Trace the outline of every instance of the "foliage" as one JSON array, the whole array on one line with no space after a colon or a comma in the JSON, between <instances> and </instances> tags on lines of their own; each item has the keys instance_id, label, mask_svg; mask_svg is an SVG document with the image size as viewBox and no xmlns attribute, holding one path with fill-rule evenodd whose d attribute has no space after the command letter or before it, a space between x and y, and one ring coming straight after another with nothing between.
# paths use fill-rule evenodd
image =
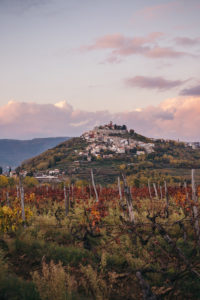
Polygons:
<instances>
[{"instance_id":1,"label":"foliage","mask_svg":"<svg viewBox=\"0 0 200 300\"><path fill-rule=\"evenodd\" d=\"M34 284L31 282L27 282L17 277L16 275L9 272L9 266L7 262L5 257L5 253L0 249L0 299L3 300L41 300L39 297L38 293L36 292Z\"/></svg>"},{"instance_id":2,"label":"foliage","mask_svg":"<svg viewBox=\"0 0 200 300\"><path fill-rule=\"evenodd\" d=\"M4 207L0 207L0 232L8 232L13 231L13 232L17 230L19 226L23 225L24 223L24 222L22 218L22 214L21 209L20 209L17 207L13 208L13 209L7 206L2 206ZM28 208L25 209L25 214L26 224L28 224L32 216L32 211Z\"/></svg>"},{"instance_id":3,"label":"foliage","mask_svg":"<svg viewBox=\"0 0 200 300\"><path fill-rule=\"evenodd\" d=\"M78 187L88 186L88 182L85 180L77 180L75 184L76 184L77 188Z\"/></svg>"},{"instance_id":4,"label":"foliage","mask_svg":"<svg viewBox=\"0 0 200 300\"><path fill-rule=\"evenodd\" d=\"M26 255L29 260L36 262L41 261L42 257L45 256L47 261L53 261L58 263L60 260L65 266L70 264L73 266L78 266L80 262L86 262L90 259L91 255L84 249L79 248L72 246L65 247L61 245L60 246L54 243L46 242L42 239L34 239L29 236L25 237L19 238L15 241L15 250L12 255L23 255L24 251L27 253Z\"/></svg>"},{"instance_id":5,"label":"foliage","mask_svg":"<svg viewBox=\"0 0 200 300\"><path fill-rule=\"evenodd\" d=\"M121 299L125 300L132 299L141 300L143 292L142 279L157 298L166 299L200 299L200 274L198 237L194 225L192 191L190 186L186 187L167 184L168 191L166 195L162 180L155 182L159 193L156 195L151 183L151 199L148 188L141 183L144 179L140 176L140 187L132 187L131 191L133 208L135 216L135 223L130 223L126 201L126 194L122 186L122 198L120 202L117 184L106 188L97 186L99 201L96 203L94 190L89 186L68 186L70 208L67 215L63 215L58 223L56 219L56 211L65 212L63 187L61 185L25 187L25 208L32 212L31 221L27 223L25 228L19 224L13 234L12 228L14 211L17 210L21 219L20 203L16 196L17 191L13 187L9 191L11 207L2 205L0 209L5 224L12 224L2 227L0 246L5 249L2 255L0 250L0 299L28 299L28 287L32 293L31 299L99 299ZM0 190L1 204L5 202L7 189ZM196 192L200 197L200 187ZM199 198L196 207L200 208ZM137 274L141 276L142 280L138 279ZM138 177L131 178L127 180L134 180ZM154 173L154 179L158 178ZM19 217L15 216L15 221Z\"/></svg>"},{"instance_id":6,"label":"foliage","mask_svg":"<svg viewBox=\"0 0 200 300\"><path fill-rule=\"evenodd\" d=\"M8 184L11 188L12 187L15 185L15 179L13 177L9 177L8 180Z\"/></svg>"},{"instance_id":7,"label":"foliage","mask_svg":"<svg viewBox=\"0 0 200 300\"><path fill-rule=\"evenodd\" d=\"M38 293L35 288L34 284L31 282L26 281L21 279L15 275L11 274L8 274L7 276L3 278L0 282L0 299L3 300L41 300Z\"/></svg>"},{"instance_id":8,"label":"foliage","mask_svg":"<svg viewBox=\"0 0 200 300\"><path fill-rule=\"evenodd\" d=\"M80 269L81 273L82 271L83 276L81 280L82 282L82 284L85 290L87 295L90 295L90 293L93 297L94 298L98 300L107 300L108 298L108 292L106 283L101 273L99 274L98 275L97 270L94 270L91 265L87 265L89 266L81 266Z\"/></svg>"},{"instance_id":9,"label":"foliage","mask_svg":"<svg viewBox=\"0 0 200 300\"><path fill-rule=\"evenodd\" d=\"M40 275L38 271L33 272L32 277L33 277L33 281L35 284L42 300L66 300L66 275L63 267L61 263L56 264L55 265L53 261L50 261L50 265L46 264L44 260L43 259L42 266L42 274Z\"/></svg>"},{"instance_id":10,"label":"foliage","mask_svg":"<svg viewBox=\"0 0 200 300\"><path fill-rule=\"evenodd\" d=\"M25 185L26 186L30 188L34 187L38 185L38 180L33 177L26 176L23 182Z\"/></svg>"},{"instance_id":11,"label":"foliage","mask_svg":"<svg viewBox=\"0 0 200 300\"><path fill-rule=\"evenodd\" d=\"M7 272L8 268L8 266L5 260L5 255L4 251L0 248L0 281L4 278Z\"/></svg>"},{"instance_id":12,"label":"foliage","mask_svg":"<svg viewBox=\"0 0 200 300\"><path fill-rule=\"evenodd\" d=\"M2 175L0 175L0 188L7 187L8 185L8 178L6 176Z\"/></svg>"}]
</instances>

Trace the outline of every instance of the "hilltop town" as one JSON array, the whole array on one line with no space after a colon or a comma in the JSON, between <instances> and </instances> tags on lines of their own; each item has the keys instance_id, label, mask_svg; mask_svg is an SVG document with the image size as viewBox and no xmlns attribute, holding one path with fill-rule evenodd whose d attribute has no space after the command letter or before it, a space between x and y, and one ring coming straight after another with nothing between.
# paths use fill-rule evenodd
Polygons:
<instances>
[{"instance_id":1,"label":"hilltop town","mask_svg":"<svg viewBox=\"0 0 200 300\"><path fill-rule=\"evenodd\" d=\"M138 141L130 136L135 132L132 130L128 132L126 125L122 125L122 126L114 124L111 122L103 126L96 127L92 130L84 133L82 136L89 144L84 151L80 151L79 154L81 156L87 157L88 160L91 160L91 157L94 156L98 158L102 157L103 159L112 158L116 154L126 154L124 153L136 155L148 154L154 152L154 143L150 143L146 142Z\"/></svg>"}]
</instances>

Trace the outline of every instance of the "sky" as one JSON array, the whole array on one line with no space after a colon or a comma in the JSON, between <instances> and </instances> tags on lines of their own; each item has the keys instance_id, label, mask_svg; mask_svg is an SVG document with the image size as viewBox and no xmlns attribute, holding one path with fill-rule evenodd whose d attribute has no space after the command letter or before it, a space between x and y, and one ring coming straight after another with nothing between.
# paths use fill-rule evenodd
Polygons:
<instances>
[{"instance_id":1,"label":"sky","mask_svg":"<svg viewBox=\"0 0 200 300\"><path fill-rule=\"evenodd\" d=\"M185 141L200 141L200 20L199 16L200 0L70 0L0 0L0 138L30 139L36 137L61 136L77 136L97 125L106 123L111 120L115 123L124 124L149 137L177 139Z\"/></svg>"}]
</instances>

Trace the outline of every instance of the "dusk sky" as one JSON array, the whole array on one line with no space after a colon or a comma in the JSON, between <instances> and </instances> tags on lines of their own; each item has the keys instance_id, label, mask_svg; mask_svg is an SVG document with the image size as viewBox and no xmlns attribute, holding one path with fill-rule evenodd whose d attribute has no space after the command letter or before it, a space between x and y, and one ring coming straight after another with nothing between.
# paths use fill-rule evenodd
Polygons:
<instances>
[{"instance_id":1,"label":"dusk sky","mask_svg":"<svg viewBox=\"0 0 200 300\"><path fill-rule=\"evenodd\" d=\"M103 124L111 120L116 123L124 124L142 134L156 138L160 137L192 141L200 141L200 4L200 0L100 0L0 0L0 127L0 138L12 138L27 139L35 137L64 136L77 136L97 125Z\"/></svg>"}]
</instances>

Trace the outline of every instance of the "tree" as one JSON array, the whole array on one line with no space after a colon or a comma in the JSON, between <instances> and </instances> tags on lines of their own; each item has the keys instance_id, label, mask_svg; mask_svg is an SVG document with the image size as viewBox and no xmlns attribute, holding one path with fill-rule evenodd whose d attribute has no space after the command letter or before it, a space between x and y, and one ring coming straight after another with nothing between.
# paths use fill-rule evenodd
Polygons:
<instances>
[{"instance_id":1,"label":"tree","mask_svg":"<svg viewBox=\"0 0 200 300\"><path fill-rule=\"evenodd\" d=\"M9 177L8 180L8 184L11 188L12 187L15 185L15 179L13 177Z\"/></svg>"},{"instance_id":2,"label":"tree","mask_svg":"<svg viewBox=\"0 0 200 300\"><path fill-rule=\"evenodd\" d=\"M33 171L31 169L27 174L27 176L32 177L33 177Z\"/></svg>"},{"instance_id":3,"label":"tree","mask_svg":"<svg viewBox=\"0 0 200 300\"><path fill-rule=\"evenodd\" d=\"M3 169L0 165L0 175L2 175L3 171Z\"/></svg>"},{"instance_id":4,"label":"tree","mask_svg":"<svg viewBox=\"0 0 200 300\"><path fill-rule=\"evenodd\" d=\"M80 179L75 182L75 183L77 187L87 186L88 184L89 183L85 180L82 180Z\"/></svg>"},{"instance_id":5,"label":"tree","mask_svg":"<svg viewBox=\"0 0 200 300\"><path fill-rule=\"evenodd\" d=\"M26 186L31 188L32 187L36 187L34 186L38 185L38 180L36 178L32 177L26 176L24 180L24 183Z\"/></svg>"},{"instance_id":6,"label":"tree","mask_svg":"<svg viewBox=\"0 0 200 300\"><path fill-rule=\"evenodd\" d=\"M7 187L8 183L8 178L6 176L2 175L0 175L0 188L2 188Z\"/></svg>"},{"instance_id":7,"label":"tree","mask_svg":"<svg viewBox=\"0 0 200 300\"><path fill-rule=\"evenodd\" d=\"M122 169L122 171L126 169L126 165L125 164L121 164L119 167L121 171Z\"/></svg>"}]
</instances>

